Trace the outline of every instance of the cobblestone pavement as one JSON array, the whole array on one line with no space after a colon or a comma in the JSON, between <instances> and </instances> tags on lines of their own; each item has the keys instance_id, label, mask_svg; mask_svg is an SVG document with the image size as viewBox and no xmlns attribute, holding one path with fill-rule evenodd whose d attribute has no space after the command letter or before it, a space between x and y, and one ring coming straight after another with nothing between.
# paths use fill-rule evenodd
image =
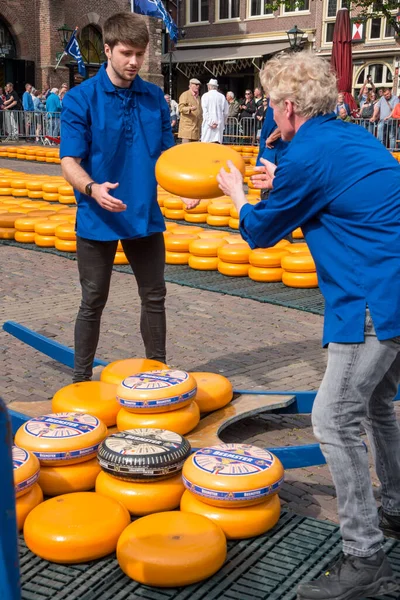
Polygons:
<instances>
[{"instance_id":1,"label":"cobblestone pavement","mask_svg":"<svg viewBox=\"0 0 400 600\"><path fill-rule=\"evenodd\" d=\"M168 363L188 370L218 372L228 377L236 388L282 390L317 390L326 365L326 351L321 348L322 316L216 293L168 284L167 310L168 326ZM57 256L0 245L0 321L13 320L72 348L74 322L80 298L76 263ZM50 399L59 388L71 383L71 370L49 359L2 331L0 335L0 394L7 403L18 400L33 401ZM139 301L133 276L114 271L108 304L104 312L97 356L110 361L144 354L139 331ZM284 506L304 515L337 521L336 502L331 478L327 466L287 470L286 481L280 494ZM221 437L226 442L244 441L267 447L315 443L308 416L292 416L264 415L244 420L226 429ZM60 173L59 166L16 161L0 160L0 166L31 173ZM373 472L374 486L378 480Z\"/></svg>"}]
</instances>

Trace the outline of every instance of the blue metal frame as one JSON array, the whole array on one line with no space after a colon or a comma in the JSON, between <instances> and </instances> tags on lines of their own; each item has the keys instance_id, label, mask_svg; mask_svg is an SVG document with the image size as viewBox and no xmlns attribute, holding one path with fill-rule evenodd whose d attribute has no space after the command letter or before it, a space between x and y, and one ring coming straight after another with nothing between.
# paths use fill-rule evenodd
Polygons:
<instances>
[{"instance_id":1,"label":"blue metal frame","mask_svg":"<svg viewBox=\"0 0 400 600\"><path fill-rule=\"evenodd\" d=\"M12 448L12 436L11 425L7 410L4 403L0 397L0 480L2 488L0 496L0 600L20 600L21 596L20 589L19 560L18 554L17 527L15 509L15 499L13 473Z\"/></svg>"}]
</instances>

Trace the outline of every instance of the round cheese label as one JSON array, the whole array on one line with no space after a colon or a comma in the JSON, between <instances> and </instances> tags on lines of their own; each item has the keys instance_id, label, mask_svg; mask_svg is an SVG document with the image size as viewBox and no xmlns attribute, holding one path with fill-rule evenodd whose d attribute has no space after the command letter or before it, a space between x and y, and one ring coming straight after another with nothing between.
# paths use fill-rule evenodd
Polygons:
<instances>
[{"instance_id":1,"label":"round cheese label","mask_svg":"<svg viewBox=\"0 0 400 600\"><path fill-rule=\"evenodd\" d=\"M194 464L201 470L211 474L229 476L243 476L256 474L270 468L274 462L274 456L267 450L250 445L242 444L223 444L212 447L205 448L196 452L193 457Z\"/></svg>"},{"instance_id":2,"label":"round cheese label","mask_svg":"<svg viewBox=\"0 0 400 600\"><path fill-rule=\"evenodd\" d=\"M109 450L121 455L141 455L143 456L164 453L176 450L182 447L183 438L179 434L169 431L161 429L140 428L138 429L127 430L113 435L107 438L103 443Z\"/></svg>"},{"instance_id":3,"label":"round cheese label","mask_svg":"<svg viewBox=\"0 0 400 600\"><path fill-rule=\"evenodd\" d=\"M169 388L183 383L189 379L189 374L183 371L177 370L158 370L154 371L149 371L130 376L123 380L121 384L125 388L130 389L145 390Z\"/></svg>"},{"instance_id":4,"label":"round cheese label","mask_svg":"<svg viewBox=\"0 0 400 600\"><path fill-rule=\"evenodd\" d=\"M13 445L12 449L12 453L13 469L15 470L19 468L28 461L29 457L29 455L27 451L19 447Z\"/></svg>"},{"instance_id":5,"label":"round cheese label","mask_svg":"<svg viewBox=\"0 0 400 600\"><path fill-rule=\"evenodd\" d=\"M37 438L58 439L71 438L84 435L93 431L99 426L100 422L96 417L87 414L73 413L54 413L34 418L28 421L24 426L25 431L29 434Z\"/></svg>"}]
</instances>

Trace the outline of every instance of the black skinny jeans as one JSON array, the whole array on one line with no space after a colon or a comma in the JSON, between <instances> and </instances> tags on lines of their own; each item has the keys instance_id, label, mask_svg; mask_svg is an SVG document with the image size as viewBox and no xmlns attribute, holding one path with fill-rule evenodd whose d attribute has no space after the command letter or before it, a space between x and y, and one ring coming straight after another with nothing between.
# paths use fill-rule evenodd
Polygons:
<instances>
[{"instance_id":1,"label":"black skinny jeans","mask_svg":"<svg viewBox=\"0 0 400 600\"><path fill-rule=\"evenodd\" d=\"M101 316L107 302L114 259L118 241L104 242L77 237L77 257L79 274L82 291L82 298L75 326L75 358L73 382L87 381L91 379L93 363L99 339ZM122 246L136 279L141 300L141 311L140 328L147 358L166 362L166 327L165 304L166 289L164 277L165 259L165 250L163 234L157 233L150 236L141 238L122 240Z\"/></svg>"}]
</instances>

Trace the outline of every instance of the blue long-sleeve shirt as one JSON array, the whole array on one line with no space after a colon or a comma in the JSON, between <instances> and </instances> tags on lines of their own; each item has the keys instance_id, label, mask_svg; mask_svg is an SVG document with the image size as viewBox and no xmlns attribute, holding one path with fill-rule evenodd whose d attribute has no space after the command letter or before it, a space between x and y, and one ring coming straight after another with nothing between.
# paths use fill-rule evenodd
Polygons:
<instances>
[{"instance_id":1,"label":"blue long-sleeve shirt","mask_svg":"<svg viewBox=\"0 0 400 600\"><path fill-rule=\"evenodd\" d=\"M64 98L61 119L61 138L60 157L78 157L82 159L81 165L95 182L119 182L119 187L108 192L128 205L124 212L114 213L101 208L93 198L75 191L78 206L77 217L77 235L84 238L103 241L143 237L166 230L165 225L157 200L157 184L155 176L155 164L162 152L175 144L171 128L169 110L161 88L136 76L129 89L116 88L110 81L104 64L96 75L70 90Z\"/></svg>"},{"instance_id":2,"label":"blue long-sleeve shirt","mask_svg":"<svg viewBox=\"0 0 400 600\"><path fill-rule=\"evenodd\" d=\"M34 106L33 101L31 94L27 91L25 91L22 97L23 109L26 111L32 111L34 110Z\"/></svg>"},{"instance_id":3,"label":"blue long-sleeve shirt","mask_svg":"<svg viewBox=\"0 0 400 600\"><path fill-rule=\"evenodd\" d=\"M256 164L258 166L262 164L259 158L263 158L277 165L282 154L286 149L289 144L280 138L273 143L273 148L266 148L266 139L277 129L277 125L274 119L274 112L270 105L268 105L260 135L259 146L259 152Z\"/></svg>"},{"instance_id":4,"label":"blue long-sleeve shirt","mask_svg":"<svg viewBox=\"0 0 400 600\"><path fill-rule=\"evenodd\" d=\"M323 343L359 343L364 341L364 321L366 308L368 304L379 341L400 336L400 166L383 145L362 127L336 119L336 115L332 113L307 120L300 128L286 150L276 171L272 190L267 200L254 206L247 204L240 210L240 232L252 248L272 246L297 227L301 227L315 262L321 291L325 299L325 313Z\"/></svg>"},{"instance_id":5,"label":"blue long-sleeve shirt","mask_svg":"<svg viewBox=\"0 0 400 600\"><path fill-rule=\"evenodd\" d=\"M59 98L56 94L52 93L50 93L46 100L46 112L51 113L49 114L60 113L61 111L61 102Z\"/></svg>"}]
</instances>

